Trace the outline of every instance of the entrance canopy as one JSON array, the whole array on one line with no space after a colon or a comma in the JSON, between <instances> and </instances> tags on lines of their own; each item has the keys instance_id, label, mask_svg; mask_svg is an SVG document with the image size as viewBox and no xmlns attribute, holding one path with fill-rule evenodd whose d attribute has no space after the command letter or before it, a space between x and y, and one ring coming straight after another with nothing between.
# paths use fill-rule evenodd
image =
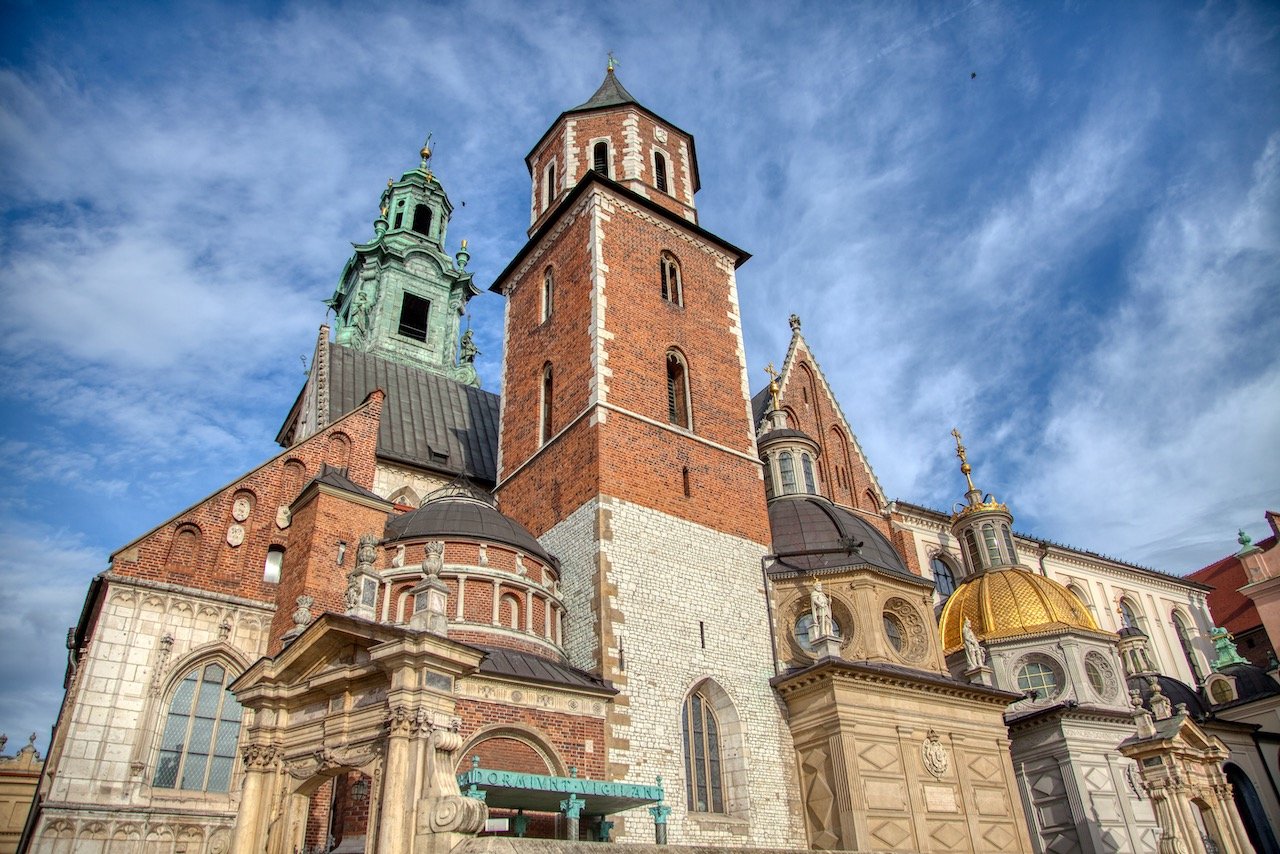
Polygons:
<instances>
[{"instance_id":1,"label":"entrance canopy","mask_svg":"<svg viewBox=\"0 0 1280 854\"><path fill-rule=\"evenodd\" d=\"M593 780L584 778L551 776L480 768L476 762L470 770L457 776L459 786L464 795L484 800L490 807L552 813L563 811L562 802L572 797L582 803L581 812L588 815L604 815L661 803L663 799L662 784L649 785Z\"/></svg>"}]
</instances>

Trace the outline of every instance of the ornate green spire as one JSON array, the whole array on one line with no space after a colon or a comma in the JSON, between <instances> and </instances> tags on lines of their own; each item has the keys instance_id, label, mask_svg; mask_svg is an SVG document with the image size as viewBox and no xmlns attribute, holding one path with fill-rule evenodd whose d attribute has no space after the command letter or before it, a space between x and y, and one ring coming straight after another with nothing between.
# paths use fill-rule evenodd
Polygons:
<instances>
[{"instance_id":1,"label":"ornate green spire","mask_svg":"<svg viewBox=\"0 0 1280 854\"><path fill-rule=\"evenodd\" d=\"M338 285L326 304L336 313L336 342L389 360L426 369L472 385L479 385L473 361L478 352L473 344L459 352L460 319L470 298L479 293L466 266L470 258L465 241L453 257L446 250L446 231L454 208L430 167L432 153L429 136L419 152L420 163L397 179L389 179L381 196L372 241L356 245Z\"/></svg>"}]
</instances>

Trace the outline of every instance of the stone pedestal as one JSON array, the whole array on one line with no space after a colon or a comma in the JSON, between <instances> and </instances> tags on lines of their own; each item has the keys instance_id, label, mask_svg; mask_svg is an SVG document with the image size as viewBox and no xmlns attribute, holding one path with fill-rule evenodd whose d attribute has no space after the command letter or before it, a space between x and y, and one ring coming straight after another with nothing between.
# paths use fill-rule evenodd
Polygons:
<instances>
[{"instance_id":1,"label":"stone pedestal","mask_svg":"<svg viewBox=\"0 0 1280 854\"><path fill-rule=\"evenodd\" d=\"M984 665L978 667L966 669L963 674L970 683L991 687L993 686L991 667Z\"/></svg>"}]
</instances>

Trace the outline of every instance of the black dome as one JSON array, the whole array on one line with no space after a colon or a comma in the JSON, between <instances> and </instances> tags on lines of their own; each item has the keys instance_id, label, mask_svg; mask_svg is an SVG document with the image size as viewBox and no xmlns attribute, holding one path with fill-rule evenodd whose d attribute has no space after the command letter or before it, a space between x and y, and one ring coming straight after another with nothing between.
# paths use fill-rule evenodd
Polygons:
<instances>
[{"instance_id":1,"label":"black dome","mask_svg":"<svg viewBox=\"0 0 1280 854\"><path fill-rule=\"evenodd\" d=\"M385 539L391 542L408 539L428 538L445 540L453 538L463 538L503 544L524 552L557 569L560 563L544 549L528 530L484 501L462 495L451 495L426 501L419 509L390 519L384 531Z\"/></svg>"},{"instance_id":2,"label":"black dome","mask_svg":"<svg viewBox=\"0 0 1280 854\"><path fill-rule=\"evenodd\" d=\"M1233 664L1222 668L1219 672L1236 680L1235 684L1238 700L1243 701L1280 694L1280 684L1261 668L1251 664Z\"/></svg>"},{"instance_id":3,"label":"black dome","mask_svg":"<svg viewBox=\"0 0 1280 854\"><path fill-rule=\"evenodd\" d=\"M929 583L908 570L900 555L885 536L872 524L818 496L808 495L788 495L773 498L768 505L774 552L779 556L784 566L802 570L810 570L866 565L920 582ZM816 550L830 550L821 554L796 554Z\"/></svg>"},{"instance_id":4,"label":"black dome","mask_svg":"<svg viewBox=\"0 0 1280 854\"><path fill-rule=\"evenodd\" d=\"M1173 705L1175 712L1178 704L1186 704L1188 712L1194 719L1202 719L1207 716L1208 710L1198 691L1177 679L1163 675L1156 675L1156 680L1164 697ZM1150 699L1153 693L1149 684L1148 677L1128 677L1127 683L1130 690L1138 688L1144 707L1150 710Z\"/></svg>"}]
</instances>

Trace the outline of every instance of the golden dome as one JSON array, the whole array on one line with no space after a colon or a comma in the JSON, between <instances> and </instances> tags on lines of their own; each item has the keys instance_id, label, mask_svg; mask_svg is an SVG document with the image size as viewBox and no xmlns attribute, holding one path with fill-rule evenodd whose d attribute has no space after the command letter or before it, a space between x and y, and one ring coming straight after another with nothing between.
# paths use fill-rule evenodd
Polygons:
<instances>
[{"instance_id":1,"label":"golden dome","mask_svg":"<svg viewBox=\"0 0 1280 854\"><path fill-rule=\"evenodd\" d=\"M963 581L948 599L940 616L940 633L945 655L963 647L962 630L967 617L974 632L980 640L1014 637L1065 628L1100 631L1096 621L1078 598L1061 584L1022 568L1008 567L980 573Z\"/></svg>"}]
</instances>

